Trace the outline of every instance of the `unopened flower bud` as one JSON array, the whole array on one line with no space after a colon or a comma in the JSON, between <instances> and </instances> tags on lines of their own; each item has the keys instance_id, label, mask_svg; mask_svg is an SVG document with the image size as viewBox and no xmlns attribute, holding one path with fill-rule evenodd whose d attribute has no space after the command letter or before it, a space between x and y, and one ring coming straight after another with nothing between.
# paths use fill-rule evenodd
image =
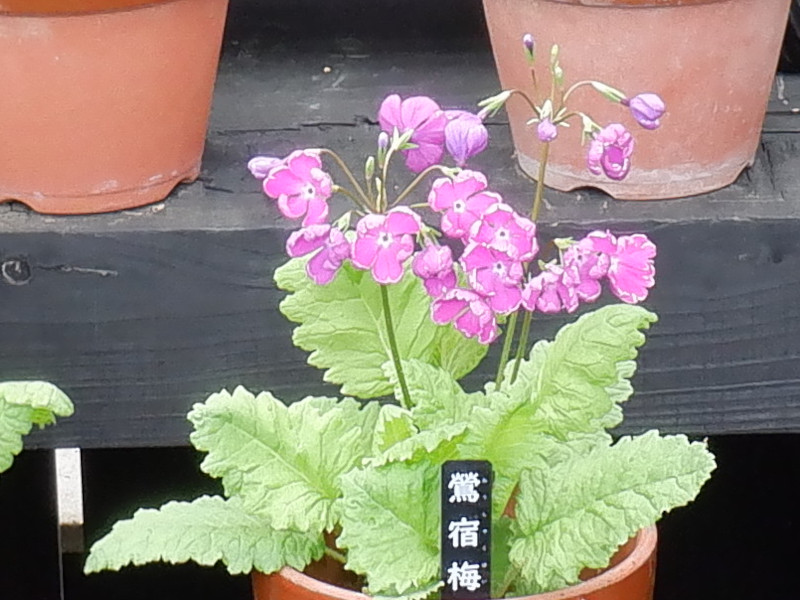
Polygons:
<instances>
[{"instance_id":1,"label":"unopened flower bud","mask_svg":"<svg viewBox=\"0 0 800 600\"><path fill-rule=\"evenodd\" d=\"M381 150L386 150L389 145L389 136L387 132L383 131L379 134L378 141L378 148Z\"/></svg>"},{"instance_id":2,"label":"unopened flower bud","mask_svg":"<svg viewBox=\"0 0 800 600\"><path fill-rule=\"evenodd\" d=\"M544 143L550 142L557 138L558 132L557 127L548 117L539 122L537 129L537 136L540 141Z\"/></svg>"},{"instance_id":3,"label":"unopened flower bud","mask_svg":"<svg viewBox=\"0 0 800 600\"><path fill-rule=\"evenodd\" d=\"M266 178L272 169L284 163L281 159L275 157L263 156L256 156L249 161L247 166L252 175L256 178L262 180Z\"/></svg>"},{"instance_id":4,"label":"unopened flower bud","mask_svg":"<svg viewBox=\"0 0 800 600\"><path fill-rule=\"evenodd\" d=\"M369 156L366 161L365 165L365 169L364 171L366 180L370 180L374 176L375 170L375 160L373 156Z\"/></svg>"},{"instance_id":5,"label":"unopened flower bud","mask_svg":"<svg viewBox=\"0 0 800 600\"><path fill-rule=\"evenodd\" d=\"M527 32L523 37L523 44L527 57L529 61L534 61L534 53L535 45L533 35Z\"/></svg>"},{"instance_id":6,"label":"unopened flower bud","mask_svg":"<svg viewBox=\"0 0 800 600\"><path fill-rule=\"evenodd\" d=\"M661 118L665 112L666 107L662 98L656 94L652 93L643 93L635 96L629 100L625 99L621 100L622 104L629 107L632 115L639 125L647 129L655 129L659 127Z\"/></svg>"}]
</instances>

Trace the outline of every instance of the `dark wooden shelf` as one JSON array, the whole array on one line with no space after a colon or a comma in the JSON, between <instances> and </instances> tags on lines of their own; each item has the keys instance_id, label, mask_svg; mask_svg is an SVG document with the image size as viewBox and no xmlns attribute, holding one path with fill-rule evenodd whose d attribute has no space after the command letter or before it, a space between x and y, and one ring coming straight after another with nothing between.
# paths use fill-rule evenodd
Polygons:
<instances>
[{"instance_id":1,"label":"dark wooden shelf","mask_svg":"<svg viewBox=\"0 0 800 600\"><path fill-rule=\"evenodd\" d=\"M291 327L276 309L282 294L272 282L272 270L281 262L288 227L245 169L246 160L254 154L285 154L297 147L334 146L353 162L372 148L377 130L374 113L386 92L433 94L445 107L466 107L499 89L486 39L473 37L406 43L339 37L290 42L292 35L266 37L230 30L226 39L201 180L179 188L163 203L132 211L83 217L42 217L18 205L0 205L0 262L6 263L9 276L0 281L0 362L3 378L45 378L60 384L77 402L76 416L30 438L30 446L130 447L186 444L189 426L184 417L191 404L222 388L241 383L292 400L314 392L336 393L290 342ZM548 193L543 228L545 235L567 235L598 227L624 231L644 230L659 244L658 284L647 304L662 316L641 354L634 398L629 402L624 433L652 427L695 434L800 431L800 113L800 78L780 75L755 164L730 187L705 196L660 202L617 202L598 192ZM532 186L515 168L506 124L496 120L491 126L492 146L475 164L491 172L495 189L526 203ZM536 334L551 335L560 320L543 319ZM466 382L474 387L492 369L491 356L480 373Z\"/></svg>"}]
</instances>

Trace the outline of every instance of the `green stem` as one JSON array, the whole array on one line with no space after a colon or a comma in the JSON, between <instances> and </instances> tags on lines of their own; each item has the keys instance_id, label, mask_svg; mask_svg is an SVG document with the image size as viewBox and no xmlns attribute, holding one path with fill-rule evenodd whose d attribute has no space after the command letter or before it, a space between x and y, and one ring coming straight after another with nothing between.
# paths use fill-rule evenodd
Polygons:
<instances>
[{"instance_id":1,"label":"green stem","mask_svg":"<svg viewBox=\"0 0 800 600\"><path fill-rule=\"evenodd\" d=\"M347 563L347 557L342 553L325 545L324 554L343 564Z\"/></svg>"},{"instance_id":2,"label":"green stem","mask_svg":"<svg viewBox=\"0 0 800 600\"><path fill-rule=\"evenodd\" d=\"M387 286L380 285L383 308L387 331L388 338L393 362L402 394L402 403L403 408L410 409L412 405L401 362L396 340L394 327L393 325L389 300Z\"/></svg>"},{"instance_id":3,"label":"green stem","mask_svg":"<svg viewBox=\"0 0 800 600\"><path fill-rule=\"evenodd\" d=\"M538 117L539 112L533 99L524 92L520 90L516 89L509 90L513 96L515 94L521 96L529 106L532 110L534 114Z\"/></svg>"},{"instance_id":4,"label":"green stem","mask_svg":"<svg viewBox=\"0 0 800 600\"><path fill-rule=\"evenodd\" d=\"M514 335L518 318L518 311L512 314L506 329L505 337L503 345L499 364L495 382L496 384L496 389L499 391L503 382L505 369L510 355L511 345Z\"/></svg>"},{"instance_id":5,"label":"green stem","mask_svg":"<svg viewBox=\"0 0 800 600\"><path fill-rule=\"evenodd\" d=\"M531 220L537 222L541 207L543 195L547 163L549 155L550 143L545 141L542 146L539 165L537 183L534 200L531 213Z\"/></svg>"},{"instance_id":6,"label":"green stem","mask_svg":"<svg viewBox=\"0 0 800 600\"><path fill-rule=\"evenodd\" d=\"M357 192L360 198L363 203L363 207L371 211L370 200L365 192L343 160L338 155L338 154L331 150L326 148L323 148L319 150L321 154L329 155L333 159L344 173Z\"/></svg>"},{"instance_id":7,"label":"green stem","mask_svg":"<svg viewBox=\"0 0 800 600\"><path fill-rule=\"evenodd\" d=\"M520 336L511 377L509 382L512 384L516 381L522 360L526 351L533 313L527 310L524 317Z\"/></svg>"},{"instance_id":8,"label":"green stem","mask_svg":"<svg viewBox=\"0 0 800 600\"><path fill-rule=\"evenodd\" d=\"M418 176L401 192L391 205L393 207L398 204L408 196L423 180L430 173L437 170L443 172L443 167L439 165L433 165L420 172Z\"/></svg>"}]
</instances>

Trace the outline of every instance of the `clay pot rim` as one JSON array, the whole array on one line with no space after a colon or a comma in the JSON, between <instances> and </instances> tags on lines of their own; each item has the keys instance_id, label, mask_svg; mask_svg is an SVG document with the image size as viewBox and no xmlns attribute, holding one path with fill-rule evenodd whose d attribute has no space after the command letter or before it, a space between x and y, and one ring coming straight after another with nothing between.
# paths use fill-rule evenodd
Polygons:
<instances>
[{"instance_id":1,"label":"clay pot rim","mask_svg":"<svg viewBox=\"0 0 800 600\"><path fill-rule=\"evenodd\" d=\"M536 595L519 597L528 600L564 600L590 594L608 586L627 577L643 566L655 550L657 541L657 528L655 524L640 531L635 538L635 544L631 553L619 563L598 575L576 585L554 591ZM285 567L280 570L280 576L294 584L326 597L342 600L371 600L370 596L320 581L290 567Z\"/></svg>"},{"instance_id":2,"label":"clay pot rim","mask_svg":"<svg viewBox=\"0 0 800 600\"><path fill-rule=\"evenodd\" d=\"M0 9L0 17L5 18L17 18L54 19L89 16L133 11L137 10L150 8L158 5L181 1L183 0L130 0L130 5L107 8L101 8L81 10L59 10L57 9L52 11L44 9L35 10L9 10Z\"/></svg>"}]
</instances>

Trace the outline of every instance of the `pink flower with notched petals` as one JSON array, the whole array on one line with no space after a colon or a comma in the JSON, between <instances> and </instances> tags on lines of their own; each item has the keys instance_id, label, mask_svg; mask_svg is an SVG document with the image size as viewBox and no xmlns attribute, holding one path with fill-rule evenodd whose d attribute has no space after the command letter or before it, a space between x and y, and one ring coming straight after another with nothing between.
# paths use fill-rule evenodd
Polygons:
<instances>
[{"instance_id":1,"label":"pink flower with notched petals","mask_svg":"<svg viewBox=\"0 0 800 600\"><path fill-rule=\"evenodd\" d=\"M302 226L323 223L329 214L327 200L332 194L332 181L330 176L322 170L322 164L317 152L310 150L300 150L292 153L278 166L270 170L263 183L264 192L269 196L278 200L278 206L282 214L288 218L293 219L304 217Z\"/></svg>"},{"instance_id":2,"label":"pink flower with notched petals","mask_svg":"<svg viewBox=\"0 0 800 600\"><path fill-rule=\"evenodd\" d=\"M593 250L591 239L585 238L564 251L562 263L565 271L565 279L575 290L579 299L585 302L592 302L598 299L602 291L600 280L607 274L610 261L608 254Z\"/></svg>"},{"instance_id":3,"label":"pink flower with notched petals","mask_svg":"<svg viewBox=\"0 0 800 600\"><path fill-rule=\"evenodd\" d=\"M580 301L569 277L565 277L564 269L558 265L550 265L526 284L522 292L522 305L528 310L532 312L537 310L543 313L553 314L559 312L563 309L570 313L574 312L578 307Z\"/></svg>"},{"instance_id":4,"label":"pink flower with notched petals","mask_svg":"<svg viewBox=\"0 0 800 600\"><path fill-rule=\"evenodd\" d=\"M487 188L487 179L481 172L465 170L460 172L453 179L445 177L436 179L433 184L428 199L428 204L435 211L440 212L444 211L441 223L442 232L449 237L460 239L468 235L471 227L490 206L502 202L502 198L496 193L483 191Z\"/></svg>"},{"instance_id":5,"label":"pink flower with notched petals","mask_svg":"<svg viewBox=\"0 0 800 600\"><path fill-rule=\"evenodd\" d=\"M430 244L416 255L412 261L412 272L423 280L424 287L429 295L435 298L439 297L448 290L457 287L457 277L453 265L452 252L449 246Z\"/></svg>"},{"instance_id":6,"label":"pink flower with notched petals","mask_svg":"<svg viewBox=\"0 0 800 600\"><path fill-rule=\"evenodd\" d=\"M470 240L507 254L510 258L522 262L527 262L532 260L538 252L538 244L536 238L536 226L532 221L519 215L508 204L496 204L489 207L478 221L474 223L469 234Z\"/></svg>"},{"instance_id":7,"label":"pink flower with notched petals","mask_svg":"<svg viewBox=\"0 0 800 600\"><path fill-rule=\"evenodd\" d=\"M392 135L395 127L400 134L413 130L410 140L417 147L402 151L406 159L406 165L412 172L419 172L439 162L442 156L445 142L445 128L447 121L445 114L434 100L425 96L411 97L401 101L400 95L394 94L384 99L379 110L378 119L382 130Z\"/></svg>"},{"instance_id":8,"label":"pink flower with notched petals","mask_svg":"<svg viewBox=\"0 0 800 600\"><path fill-rule=\"evenodd\" d=\"M375 281L381 284L397 283L404 276L403 264L414 252L414 235L420 231L422 221L413 211L406 207L397 207L385 214L367 214L356 225L356 238L352 246L352 264L359 269L370 270Z\"/></svg>"},{"instance_id":9,"label":"pink flower with notched petals","mask_svg":"<svg viewBox=\"0 0 800 600\"><path fill-rule=\"evenodd\" d=\"M616 296L624 302L634 304L642 301L647 297L649 289L654 285L656 246L645 234L637 234L615 237L609 232L595 231L586 237L587 243L593 250L607 254L609 258L609 263L607 276L611 290Z\"/></svg>"},{"instance_id":10,"label":"pink flower with notched petals","mask_svg":"<svg viewBox=\"0 0 800 600\"><path fill-rule=\"evenodd\" d=\"M349 258L350 252L350 244L346 239L342 231L327 224L316 224L304 228L292 233L287 241L286 247L288 255L293 258L315 253L313 257L306 263L306 271L310 278L317 284L324 285L332 281L345 259Z\"/></svg>"},{"instance_id":11,"label":"pink flower with notched petals","mask_svg":"<svg viewBox=\"0 0 800 600\"><path fill-rule=\"evenodd\" d=\"M615 123L607 126L595 135L589 145L586 159L588 169L595 175L605 174L609 178L615 180L623 180L628 174L631 167L631 157L634 147L634 139L630 132L621 124Z\"/></svg>"},{"instance_id":12,"label":"pink flower with notched petals","mask_svg":"<svg viewBox=\"0 0 800 600\"><path fill-rule=\"evenodd\" d=\"M437 324L442 325L452 322L457 330L469 338L475 337L481 344L488 344L495 340L499 334L497 323L494 313L489 305L480 295L473 291L457 288L448 291L440 298L433 301L431 307L431 318Z\"/></svg>"},{"instance_id":13,"label":"pink flower with notched petals","mask_svg":"<svg viewBox=\"0 0 800 600\"><path fill-rule=\"evenodd\" d=\"M465 250L460 260L462 266L467 273L469 283L473 290L485 297L493 311L502 314L507 314L517 309L521 301L521 292L519 284L525 274L521 263L512 259L502 252L477 244L471 243Z\"/></svg>"}]
</instances>

